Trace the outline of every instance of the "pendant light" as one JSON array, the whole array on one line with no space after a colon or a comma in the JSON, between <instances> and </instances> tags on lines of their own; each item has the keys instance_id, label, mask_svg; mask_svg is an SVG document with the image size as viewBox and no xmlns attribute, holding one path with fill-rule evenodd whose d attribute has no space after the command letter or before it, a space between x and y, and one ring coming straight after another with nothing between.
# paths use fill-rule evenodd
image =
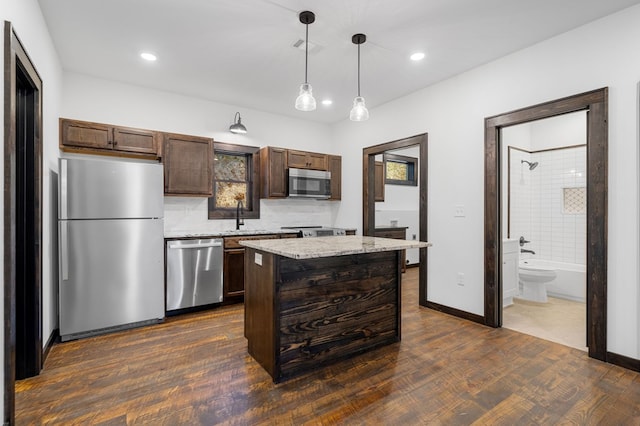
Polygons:
<instances>
[{"instance_id":1,"label":"pendant light","mask_svg":"<svg viewBox=\"0 0 640 426\"><path fill-rule=\"evenodd\" d=\"M315 21L315 13L308 11L304 11L299 14L299 19L301 23L305 24L306 28L305 45L305 77L304 82L300 87L299 95L295 102L295 109L303 111L312 111L316 109L316 102L312 94L312 88L308 81L307 75L308 65L308 26Z\"/></svg>"},{"instance_id":2,"label":"pendant light","mask_svg":"<svg viewBox=\"0 0 640 426\"><path fill-rule=\"evenodd\" d=\"M356 34L352 36L352 42L357 45L358 51L358 87L357 96L354 100L353 107L350 113L350 121L364 121L368 119L369 115L368 111L366 107L364 98L360 96L360 45L366 41L366 34Z\"/></svg>"},{"instance_id":3,"label":"pendant light","mask_svg":"<svg viewBox=\"0 0 640 426\"><path fill-rule=\"evenodd\" d=\"M239 112L236 112L234 119L234 124L233 124L229 127L229 131L232 133L237 134L243 134L247 133L247 129L246 128L241 122L241 117Z\"/></svg>"}]
</instances>

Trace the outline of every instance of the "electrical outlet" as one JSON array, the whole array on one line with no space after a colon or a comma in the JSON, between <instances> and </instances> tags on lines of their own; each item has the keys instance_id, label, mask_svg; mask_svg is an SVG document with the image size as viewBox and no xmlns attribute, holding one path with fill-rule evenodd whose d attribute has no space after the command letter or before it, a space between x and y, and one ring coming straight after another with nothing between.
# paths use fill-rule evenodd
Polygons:
<instances>
[{"instance_id":1,"label":"electrical outlet","mask_svg":"<svg viewBox=\"0 0 640 426\"><path fill-rule=\"evenodd\" d=\"M465 208L464 205L455 205L454 208L454 217L464 217L466 216L465 212Z\"/></svg>"},{"instance_id":2,"label":"electrical outlet","mask_svg":"<svg viewBox=\"0 0 640 426\"><path fill-rule=\"evenodd\" d=\"M457 282L456 280L457 285L462 286L466 285L465 284L464 280L465 274L461 272L458 272L457 275Z\"/></svg>"},{"instance_id":3,"label":"electrical outlet","mask_svg":"<svg viewBox=\"0 0 640 426\"><path fill-rule=\"evenodd\" d=\"M417 238L416 234L412 234L412 239L414 240L418 239Z\"/></svg>"}]
</instances>

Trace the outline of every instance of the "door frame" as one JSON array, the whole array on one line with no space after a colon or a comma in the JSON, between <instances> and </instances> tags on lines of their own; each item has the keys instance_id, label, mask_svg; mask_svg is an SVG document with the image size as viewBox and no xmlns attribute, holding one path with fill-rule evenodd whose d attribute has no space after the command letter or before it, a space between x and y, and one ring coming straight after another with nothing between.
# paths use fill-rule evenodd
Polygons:
<instances>
[{"instance_id":1,"label":"door frame","mask_svg":"<svg viewBox=\"0 0 640 426\"><path fill-rule=\"evenodd\" d=\"M15 32L11 23L5 20L4 29L4 215L4 382L4 408L3 419L5 424L13 424L15 420L16 335L16 203L17 199L16 182L16 168L17 134L15 125L17 116L16 83L18 72L27 77L37 93L34 105L34 180L35 190L34 235L35 255L34 286L32 296L33 308L35 315L32 325L35 330L33 345L36 368L40 371L43 362L42 329L42 157L43 153L42 132L42 81Z\"/></svg>"},{"instance_id":2,"label":"door frame","mask_svg":"<svg viewBox=\"0 0 640 426\"><path fill-rule=\"evenodd\" d=\"M428 180L428 134L424 133L406 138L363 148L363 236L374 236L375 220L375 156L390 150L419 146L419 162L418 166L420 195L419 206L419 241L427 241L427 222L428 214L427 210ZM419 304L427 307L427 248L419 248Z\"/></svg>"},{"instance_id":3,"label":"door frame","mask_svg":"<svg viewBox=\"0 0 640 426\"><path fill-rule=\"evenodd\" d=\"M587 111L587 228L586 232L587 252L586 264L587 272L586 294L587 326L587 343L589 356L607 362L607 222L608 218L607 201L608 167L608 87L595 90L486 118L485 123L485 199L484 302L485 324L494 327L502 327L502 316L501 225L502 221L500 136L501 128L578 111Z\"/></svg>"}]
</instances>

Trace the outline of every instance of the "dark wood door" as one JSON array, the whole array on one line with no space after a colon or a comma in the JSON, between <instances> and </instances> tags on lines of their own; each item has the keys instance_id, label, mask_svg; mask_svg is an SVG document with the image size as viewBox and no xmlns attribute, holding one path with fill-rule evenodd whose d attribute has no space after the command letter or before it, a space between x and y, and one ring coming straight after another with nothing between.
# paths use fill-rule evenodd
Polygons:
<instances>
[{"instance_id":1,"label":"dark wood door","mask_svg":"<svg viewBox=\"0 0 640 426\"><path fill-rule=\"evenodd\" d=\"M165 134L163 155L165 195L211 196L213 192L212 162L213 156L213 139L193 136L172 134Z\"/></svg>"},{"instance_id":2,"label":"dark wood door","mask_svg":"<svg viewBox=\"0 0 640 426\"><path fill-rule=\"evenodd\" d=\"M61 141L62 145L79 147L103 149L112 149L113 145L113 129L110 125L72 120L61 119Z\"/></svg>"},{"instance_id":3,"label":"dark wood door","mask_svg":"<svg viewBox=\"0 0 640 426\"><path fill-rule=\"evenodd\" d=\"M113 131L113 146L115 150L149 154L157 154L159 145L158 140L158 133L153 131L120 127L115 127Z\"/></svg>"},{"instance_id":4,"label":"dark wood door","mask_svg":"<svg viewBox=\"0 0 640 426\"><path fill-rule=\"evenodd\" d=\"M375 181L374 186L375 188L374 201L381 201L381 202L385 200L385 176L384 163L376 161L375 164Z\"/></svg>"},{"instance_id":5,"label":"dark wood door","mask_svg":"<svg viewBox=\"0 0 640 426\"><path fill-rule=\"evenodd\" d=\"M237 249L233 249L225 250L224 255L224 270L223 293L224 300L231 297L244 296L244 262L245 248L239 248Z\"/></svg>"},{"instance_id":6,"label":"dark wood door","mask_svg":"<svg viewBox=\"0 0 640 426\"><path fill-rule=\"evenodd\" d=\"M260 167L261 179L261 198L282 198L287 196L286 167L287 169L287 150L282 148L270 147L260 149L260 159L261 163Z\"/></svg>"},{"instance_id":7,"label":"dark wood door","mask_svg":"<svg viewBox=\"0 0 640 426\"><path fill-rule=\"evenodd\" d=\"M328 158L329 167L328 167L331 174L331 195L330 200L341 200L341 188L342 176L341 172L342 166L341 156L329 155Z\"/></svg>"}]
</instances>

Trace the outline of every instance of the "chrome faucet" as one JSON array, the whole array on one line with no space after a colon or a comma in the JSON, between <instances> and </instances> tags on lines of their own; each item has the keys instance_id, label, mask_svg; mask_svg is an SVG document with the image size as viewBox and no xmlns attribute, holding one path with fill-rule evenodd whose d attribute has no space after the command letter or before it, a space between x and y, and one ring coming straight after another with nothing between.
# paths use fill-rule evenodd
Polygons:
<instances>
[{"instance_id":1,"label":"chrome faucet","mask_svg":"<svg viewBox=\"0 0 640 426\"><path fill-rule=\"evenodd\" d=\"M532 250L525 249L521 248L520 251L522 253L530 253L535 255L535 252Z\"/></svg>"},{"instance_id":2,"label":"chrome faucet","mask_svg":"<svg viewBox=\"0 0 640 426\"><path fill-rule=\"evenodd\" d=\"M242 216L243 214L243 208L244 208L242 200L238 200L236 211L236 230L239 230L241 225L244 226L244 221Z\"/></svg>"}]
</instances>

